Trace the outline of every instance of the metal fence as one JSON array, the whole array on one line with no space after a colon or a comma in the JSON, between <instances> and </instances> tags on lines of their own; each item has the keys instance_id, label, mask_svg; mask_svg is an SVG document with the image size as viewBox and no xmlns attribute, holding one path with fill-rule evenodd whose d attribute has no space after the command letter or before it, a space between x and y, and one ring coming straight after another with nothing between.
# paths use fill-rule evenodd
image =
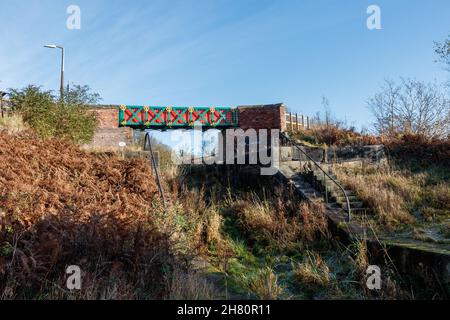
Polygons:
<instances>
[{"instance_id":1,"label":"metal fence","mask_svg":"<svg viewBox=\"0 0 450 320\"><path fill-rule=\"evenodd\" d=\"M286 114L286 126L288 130L295 131L307 130L311 128L312 126L312 121L310 117L302 114L300 115L296 113L294 114L291 112L287 113Z\"/></svg>"}]
</instances>

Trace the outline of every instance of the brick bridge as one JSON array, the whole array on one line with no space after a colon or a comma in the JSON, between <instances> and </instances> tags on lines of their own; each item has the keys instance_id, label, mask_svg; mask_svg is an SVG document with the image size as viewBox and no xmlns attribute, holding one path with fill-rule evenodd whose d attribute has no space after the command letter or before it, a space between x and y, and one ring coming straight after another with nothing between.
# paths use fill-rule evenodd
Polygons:
<instances>
[{"instance_id":1,"label":"brick bridge","mask_svg":"<svg viewBox=\"0 0 450 320\"><path fill-rule=\"evenodd\" d=\"M286 109L283 103L279 104L240 106L234 108L226 107L162 107L140 106L101 105L91 108L96 114L99 121L99 126L90 147L105 148L117 148L121 141L128 143L132 142L133 130L153 129L162 130L188 128L192 128L196 125L201 125L203 129L212 129L223 130L228 128L255 129L279 129L286 132L287 121L292 124L292 116L286 116Z\"/></svg>"}]
</instances>

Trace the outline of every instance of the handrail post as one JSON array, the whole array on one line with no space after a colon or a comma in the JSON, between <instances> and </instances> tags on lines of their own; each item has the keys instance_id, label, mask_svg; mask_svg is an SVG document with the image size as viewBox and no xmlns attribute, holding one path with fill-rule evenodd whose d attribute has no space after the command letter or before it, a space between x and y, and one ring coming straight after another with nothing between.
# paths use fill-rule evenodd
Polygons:
<instances>
[{"instance_id":1,"label":"handrail post","mask_svg":"<svg viewBox=\"0 0 450 320\"><path fill-rule=\"evenodd\" d=\"M152 147L150 136L148 132L147 131L145 136L144 143L144 151L146 146L148 143L151 158L152 166L153 164L154 171L156 174L157 182L159 190L162 200L164 208L166 208L166 201L160 178L159 172L157 168L156 163L153 152Z\"/></svg>"},{"instance_id":2,"label":"handrail post","mask_svg":"<svg viewBox=\"0 0 450 320\"><path fill-rule=\"evenodd\" d=\"M348 198L346 195L347 204L348 218L348 222L352 221L351 220L351 212L350 203Z\"/></svg>"},{"instance_id":3,"label":"handrail post","mask_svg":"<svg viewBox=\"0 0 450 320\"><path fill-rule=\"evenodd\" d=\"M302 163L302 159L303 157L301 152L297 152L299 153L300 165L300 169L302 172L303 168Z\"/></svg>"}]
</instances>

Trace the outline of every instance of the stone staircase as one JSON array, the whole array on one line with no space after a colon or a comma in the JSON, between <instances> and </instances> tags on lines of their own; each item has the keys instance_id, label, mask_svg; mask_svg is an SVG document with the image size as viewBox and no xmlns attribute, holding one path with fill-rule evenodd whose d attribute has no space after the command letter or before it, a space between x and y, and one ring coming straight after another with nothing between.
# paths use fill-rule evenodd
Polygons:
<instances>
[{"instance_id":1,"label":"stone staircase","mask_svg":"<svg viewBox=\"0 0 450 320\"><path fill-rule=\"evenodd\" d=\"M309 160L299 160L292 157L293 152L289 150L294 147L281 147L281 157L279 173L285 181L294 186L301 196L310 201L319 201L323 203L326 209L326 213L330 220L337 226L342 229L352 238L366 238L367 236L365 229L358 218L364 214L368 214L372 211L359 199L354 190L344 189L350 203L350 214L349 216L347 200L339 185L342 186L331 166L327 164L314 162Z\"/></svg>"},{"instance_id":2,"label":"stone staircase","mask_svg":"<svg viewBox=\"0 0 450 320\"><path fill-rule=\"evenodd\" d=\"M346 199L339 187L319 170L313 170L309 176L310 180L315 188L319 190L324 196L327 202L332 204L335 203L339 205L343 210L348 210L348 207ZM355 215L360 214L367 214L371 213L371 209L366 206L360 198L359 199L354 190L345 189L350 205L351 213ZM342 185L335 173L333 173L331 166L327 165L320 166L326 171L328 175L341 185Z\"/></svg>"}]
</instances>

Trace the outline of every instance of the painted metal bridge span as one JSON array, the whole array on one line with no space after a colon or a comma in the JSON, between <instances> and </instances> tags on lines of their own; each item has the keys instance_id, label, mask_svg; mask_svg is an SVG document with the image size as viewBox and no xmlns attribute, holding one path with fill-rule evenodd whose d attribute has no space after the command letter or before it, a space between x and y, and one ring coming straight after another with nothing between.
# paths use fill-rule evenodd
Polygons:
<instances>
[{"instance_id":1,"label":"painted metal bridge span","mask_svg":"<svg viewBox=\"0 0 450 320\"><path fill-rule=\"evenodd\" d=\"M225 107L196 107L150 106L130 106L122 105L119 109L119 127L131 127L135 129L160 129L191 128L195 126L201 126L205 129L212 128L218 128L223 129L239 126L239 112L237 108Z\"/></svg>"}]
</instances>

